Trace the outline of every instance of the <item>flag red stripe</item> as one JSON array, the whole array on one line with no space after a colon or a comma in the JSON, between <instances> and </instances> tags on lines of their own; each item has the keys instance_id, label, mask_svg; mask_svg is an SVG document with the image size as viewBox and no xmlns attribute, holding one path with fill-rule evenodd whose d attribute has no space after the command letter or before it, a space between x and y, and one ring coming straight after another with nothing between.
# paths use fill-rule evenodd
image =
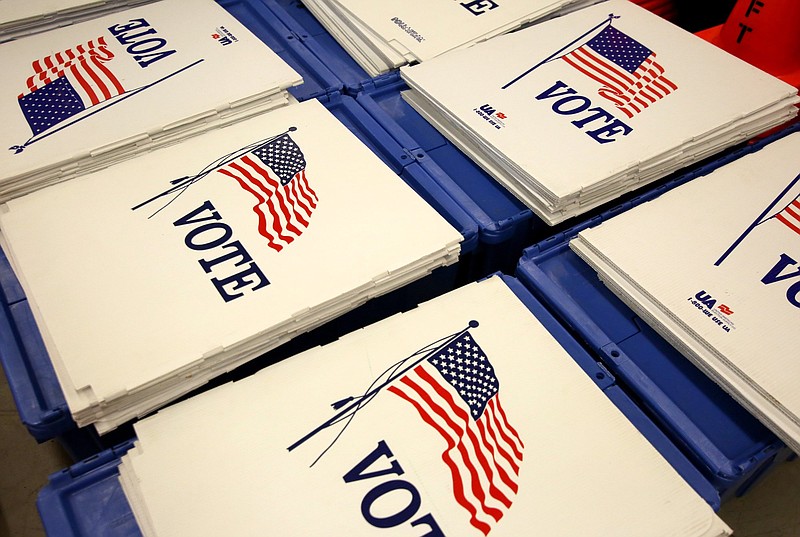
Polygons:
<instances>
[{"instance_id":1,"label":"flag red stripe","mask_svg":"<svg viewBox=\"0 0 800 537\"><path fill-rule=\"evenodd\" d=\"M475 466L470 459L469 454L463 441L464 431L452 418L448 411L455 411L452 400L447 400L446 395L450 395L439 386L434 386L434 391L440 398L444 397L449 408L445 408L433 401L428 392L407 376L402 380L414 389L417 393L439 417L447 423L451 433L458 439L455 445L461 457L462 466L469 471L471 485L470 489L473 495L480 503L481 510L497 521L503 516L498 509L488 506L486 502L486 493L480 485L480 477ZM421 380L426 380L422 374L426 372L419 365L415 372Z\"/></svg>"},{"instance_id":2,"label":"flag red stripe","mask_svg":"<svg viewBox=\"0 0 800 537\"><path fill-rule=\"evenodd\" d=\"M302 196L300 195L298 185L300 176L305 173L302 170L290 184L292 191L293 198L302 209L305 213L306 217L310 217L312 213L312 209L306 205L303 200ZM308 226L308 222L304 225Z\"/></svg>"},{"instance_id":3,"label":"flag red stripe","mask_svg":"<svg viewBox=\"0 0 800 537\"><path fill-rule=\"evenodd\" d=\"M519 463L522 459L516 452L516 446L505 441L501 436L498 430L501 426L495 414L494 407L491 403L488 407L492 413L492 419L486 422L486 426L490 435L500 450L500 454L508 463L514 471L515 474L519 475Z\"/></svg>"},{"instance_id":4,"label":"flag red stripe","mask_svg":"<svg viewBox=\"0 0 800 537\"><path fill-rule=\"evenodd\" d=\"M283 249L283 246L277 243L267 229L266 216L260 208L260 205L265 201L263 197L253 190L237 175L223 168L221 168L216 171L237 181L241 188L251 193L258 200L255 206L253 206L253 212L258 216L258 232L268 240L268 246L279 252Z\"/></svg>"},{"instance_id":5,"label":"flag red stripe","mask_svg":"<svg viewBox=\"0 0 800 537\"><path fill-rule=\"evenodd\" d=\"M655 61L657 55L654 51L646 61L649 67L648 71L651 75L654 81L658 81L662 82L667 86L665 95L670 93L678 89L674 83L664 76L665 69L659 63Z\"/></svg>"},{"instance_id":6,"label":"flag red stripe","mask_svg":"<svg viewBox=\"0 0 800 537\"><path fill-rule=\"evenodd\" d=\"M492 436L487 430L488 427L483 420L478 420L476 424L480 434L482 443L491 454L495 468L501 481L516 494L518 491L518 486L516 482L508 473L502 465L498 463L498 458L501 457L508 462L507 455L502 454L502 448L496 444L496 437ZM518 467L512 466L514 473L518 475L519 471Z\"/></svg>"},{"instance_id":7,"label":"flag red stripe","mask_svg":"<svg viewBox=\"0 0 800 537\"><path fill-rule=\"evenodd\" d=\"M272 231L278 236L278 238L288 244L295 239L284 234L283 229L278 215L272 202L273 196L273 192L266 188L239 163L234 161L228 164L246 179L249 183L258 187L262 192L269 193L264 200L264 204L272 217L271 224ZM252 166L252 161L246 163L247 155L241 159L249 166Z\"/></svg>"},{"instance_id":8,"label":"flag red stripe","mask_svg":"<svg viewBox=\"0 0 800 537\"><path fill-rule=\"evenodd\" d=\"M302 198L309 206L312 212L316 207L319 200L315 192L311 188L305 174L305 170L301 170L299 181L297 181L297 188Z\"/></svg>"},{"instance_id":9,"label":"flag red stripe","mask_svg":"<svg viewBox=\"0 0 800 537\"><path fill-rule=\"evenodd\" d=\"M82 61L77 64L73 64L70 68L70 71L78 84L83 88L92 104L93 105L98 104L100 100L94 91L90 82L85 79L82 72L81 67L85 69L86 65L85 61ZM91 74L89 70L87 70L87 74Z\"/></svg>"},{"instance_id":10,"label":"flag red stripe","mask_svg":"<svg viewBox=\"0 0 800 537\"><path fill-rule=\"evenodd\" d=\"M125 91L123 87L117 78L108 68L103 62L107 61L113 57L113 54L110 58L106 59L102 56L98 55L95 61L95 65L105 76L107 81L113 86L115 91L117 95L124 93Z\"/></svg>"},{"instance_id":11,"label":"flag red stripe","mask_svg":"<svg viewBox=\"0 0 800 537\"><path fill-rule=\"evenodd\" d=\"M261 176L268 185L271 193L270 201L273 199L277 200L280 211L284 218L285 224L285 229L297 236L303 233L294 224L286 204L279 182L271 177L267 171L254 161L250 155L245 155L241 160ZM276 228L276 230L280 235L281 223L277 221L273 224ZM263 185L258 182L256 178L251 179L263 189ZM292 239L287 242L291 242Z\"/></svg>"},{"instance_id":12,"label":"flag red stripe","mask_svg":"<svg viewBox=\"0 0 800 537\"><path fill-rule=\"evenodd\" d=\"M471 463L464 440L465 435L470 442L477 457L483 473L487 477L489 484L489 495L501 502L507 509L512 503L496 487L493 481L493 473L474 433L469 426L470 415L455 401L451 393L432 377L421 365L414 369L421 380L444 401L448 404L449 408L442 411L446 414L438 414L446 420L451 429L461 440L458 444L458 448L473 477L472 486L472 492L480 500L483 511L498 520L502 517L502 513L499 509L493 508L486 503L486 493L480 486L480 482L477 470ZM458 418L463 425L454 421L453 417ZM429 403L434 406L433 401Z\"/></svg>"},{"instance_id":13,"label":"flag red stripe","mask_svg":"<svg viewBox=\"0 0 800 537\"><path fill-rule=\"evenodd\" d=\"M447 447L441 454L442 459L450 470L453 483L453 492L456 500L470 515L470 524L485 535L489 533L491 526L478 518L478 508L466 498L464 492L465 488L459 467L450 455L451 450L456 447L456 443L451 437L428 413L427 409L418 401L395 386L390 386L387 390L407 401L416 409L422 419L430 426L438 432L447 443ZM415 389L413 385L408 386L421 396L429 406L433 403L425 392ZM406 383L407 377L401 380Z\"/></svg>"},{"instance_id":14,"label":"flag red stripe","mask_svg":"<svg viewBox=\"0 0 800 537\"><path fill-rule=\"evenodd\" d=\"M800 235L800 211L800 202L795 200L787 205L781 212L776 215L776 218L785 225Z\"/></svg>"},{"instance_id":15,"label":"flag red stripe","mask_svg":"<svg viewBox=\"0 0 800 537\"><path fill-rule=\"evenodd\" d=\"M272 204L272 200L277 200L280 211L284 218L285 223L283 225L279 219L275 221L274 226L278 229L285 229L299 237L303 233L295 226L288 209L283 194L280 183L270 175L268 171L264 168L249 155L245 155L242 160L262 177L269 187L267 188L259 181L253 177L253 181L261 188L272 193L268 203ZM278 211L274 211L276 215Z\"/></svg>"},{"instance_id":16,"label":"flag red stripe","mask_svg":"<svg viewBox=\"0 0 800 537\"><path fill-rule=\"evenodd\" d=\"M566 57L563 57L566 61L580 72L604 86L597 91L599 95L611 101L619 109L629 117L633 117L634 114L627 108L630 104L628 99L622 98L621 90L613 80L605 76L598 76L594 71L590 71L584 68L580 65L570 60ZM605 75L608 74L604 72L601 74ZM634 105L633 108L639 111Z\"/></svg>"},{"instance_id":17,"label":"flag red stripe","mask_svg":"<svg viewBox=\"0 0 800 537\"><path fill-rule=\"evenodd\" d=\"M778 220L798 234L800 234L800 227L797 226L784 217L782 214L778 214L776 217Z\"/></svg>"},{"instance_id":18,"label":"flag red stripe","mask_svg":"<svg viewBox=\"0 0 800 537\"><path fill-rule=\"evenodd\" d=\"M616 106L621 107L630 104L630 100L619 94L617 91L607 87L602 87L598 90L598 94L607 99L613 102Z\"/></svg>"},{"instance_id":19,"label":"flag red stripe","mask_svg":"<svg viewBox=\"0 0 800 537\"><path fill-rule=\"evenodd\" d=\"M636 103L640 104L642 109L645 109L649 107L650 103L643 99L641 95L639 94L635 96L634 96L631 103L630 104Z\"/></svg>"},{"instance_id":20,"label":"flag red stripe","mask_svg":"<svg viewBox=\"0 0 800 537\"><path fill-rule=\"evenodd\" d=\"M495 419L486 423L487 430L497 446L502 446L502 454L504 458L512 468L515 474L519 475L519 464L521 461L514 453L514 446L510 445L504 441L498 431L499 425L496 419Z\"/></svg>"},{"instance_id":21,"label":"flag red stripe","mask_svg":"<svg viewBox=\"0 0 800 537\"><path fill-rule=\"evenodd\" d=\"M86 72L94 84L97 91L102 94L103 98L101 100L98 96L96 103L93 99L93 104L97 104L103 100L111 99L111 94L103 79L98 74L95 69L99 61L90 55L89 57L84 59L80 63L81 68ZM88 91L88 85L84 87ZM95 94L97 93L93 90Z\"/></svg>"},{"instance_id":22,"label":"flag red stripe","mask_svg":"<svg viewBox=\"0 0 800 537\"><path fill-rule=\"evenodd\" d=\"M522 450L524 449L524 445L517 431L510 424L507 419L505 412L499 399L494 398L489 401L489 405L493 406L493 410L498 417L498 423L502 425L501 431L501 435L505 437L510 445L517 445L519 449L515 449L515 454L520 461L523 459Z\"/></svg>"},{"instance_id":23,"label":"flag red stripe","mask_svg":"<svg viewBox=\"0 0 800 537\"><path fill-rule=\"evenodd\" d=\"M579 49L581 54L586 56L587 61L587 65L594 69L599 76L604 77L608 80L608 85L622 93L637 81L635 75L619 67L594 51L590 48Z\"/></svg>"},{"instance_id":24,"label":"flag red stripe","mask_svg":"<svg viewBox=\"0 0 800 537\"><path fill-rule=\"evenodd\" d=\"M308 182L305 175L305 170L302 170L300 175L299 188L304 197L312 208L316 208L316 203L319 199L315 191L311 187Z\"/></svg>"},{"instance_id":25,"label":"flag red stripe","mask_svg":"<svg viewBox=\"0 0 800 537\"><path fill-rule=\"evenodd\" d=\"M311 207L309 215L317 208L317 201L319 201L316 193L311 188L306 177L306 170L301 170L299 180L297 180L297 189L306 205Z\"/></svg>"},{"instance_id":26,"label":"flag red stripe","mask_svg":"<svg viewBox=\"0 0 800 537\"><path fill-rule=\"evenodd\" d=\"M590 70L579 63L580 58L574 55L570 56L564 56L563 59L570 65L583 74L604 86L608 86L608 88L616 93L619 92L616 85L610 82L606 77L596 74L594 70Z\"/></svg>"},{"instance_id":27,"label":"flag red stripe","mask_svg":"<svg viewBox=\"0 0 800 537\"><path fill-rule=\"evenodd\" d=\"M293 188L295 181L293 180L283 186L283 196L287 201L293 216L296 221L305 228L309 225L308 221L304 217L298 210L296 200L296 190Z\"/></svg>"},{"instance_id":28,"label":"flag red stripe","mask_svg":"<svg viewBox=\"0 0 800 537\"><path fill-rule=\"evenodd\" d=\"M277 201L285 222L285 228L297 236L301 235L302 231L296 226L289 207L290 203L284 196L285 189L283 189L277 184L274 197Z\"/></svg>"},{"instance_id":29,"label":"flag red stripe","mask_svg":"<svg viewBox=\"0 0 800 537\"><path fill-rule=\"evenodd\" d=\"M667 87L670 85L675 86L669 80L662 76L657 79L653 80L652 86L659 90L659 94L661 98L671 93L672 89L677 89L677 87L673 88Z\"/></svg>"},{"instance_id":30,"label":"flag red stripe","mask_svg":"<svg viewBox=\"0 0 800 537\"><path fill-rule=\"evenodd\" d=\"M796 201L786 206L782 212L785 219L786 218L790 217L798 222L800 222L800 214L794 208Z\"/></svg>"}]
</instances>

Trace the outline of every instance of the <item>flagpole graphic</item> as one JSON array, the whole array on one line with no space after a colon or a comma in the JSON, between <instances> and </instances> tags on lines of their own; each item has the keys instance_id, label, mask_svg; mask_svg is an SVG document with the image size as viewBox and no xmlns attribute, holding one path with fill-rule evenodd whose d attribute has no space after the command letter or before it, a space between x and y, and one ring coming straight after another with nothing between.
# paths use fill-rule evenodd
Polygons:
<instances>
[{"instance_id":1,"label":"flagpole graphic","mask_svg":"<svg viewBox=\"0 0 800 537\"><path fill-rule=\"evenodd\" d=\"M562 53L594 32L606 25L610 25L613 20L621 17L610 13L608 18L586 32L532 67L509 82L500 88L504 90L517 82L538 68L547 63L561 57Z\"/></svg>"},{"instance_id":2,"label":"flagpole graphic","mask_svg":"<svg viewBox=\"0 0 800 537\"><path fill-rule=\"evenodd\" d=\"M297 130L295 126L290 128L279 134L260 140L221 157L208 164L199 172L192 176L186 176L170 181L173 186L162 192L138 204L130 209L134 211L159 199L173 193L178 192L177 197L191 185L204 178L217 169L233 161L259 146L267 144L284 135ZM148 218L152 218L175 200L175 197L149 216Z\"/></svg>"},{"instance_id":3,"label":"flagpole graphic","mask_svg":"<svg viewBox=\"0 0 800 537\"><path fill-rule=\"evenodd\" d=\"M382 390L401 377L417 365L448 345L471 328L476 328L480 324L474 320L469 322L467 328L432 343L415 352L387 368L381 375L372 382L363 395L356 397L349 397L332 404L335 410L343 408L339 413L324 422L288 447L287 450L291 452L324 430L349 417L353 416L365 406ZM407 361L419 356L411 365L402 368ZM385 381L378 383L384 375L389 375Z\"/></svg>"},{"instance_id":4,"label":"flagpole graphic","mask_svg":"<svg viewBox=\"0 0 800 537\"><path fill-rule=\"evenodd\" d=\"M730 246L713 265L720 266L756 227L774 218L800 235L800 202L797 196L777 213L771 214L780 201L791 191L800 180L800 175L799 173Z\"/></svg>"}]
</instances>

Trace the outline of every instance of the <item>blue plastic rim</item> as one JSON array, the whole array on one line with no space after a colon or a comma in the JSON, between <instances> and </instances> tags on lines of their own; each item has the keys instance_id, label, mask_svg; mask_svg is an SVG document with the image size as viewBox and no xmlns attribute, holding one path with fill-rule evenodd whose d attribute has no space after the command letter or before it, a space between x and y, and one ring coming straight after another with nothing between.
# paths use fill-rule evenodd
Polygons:
<instances>
[{"instance_id":1,"label":"blue plastic rim","mask_svg":"<svg viewBox=\"0 0 800 537\"><path fill-rule=\"evenodd\" d=\"M348 93L349 88L355 88L370 77L317 20L299 0L261 0L291 32L293 37L301 42L321 63L329 68L343 84L343 92Z\"/></svg>"},{"instance_id":2,"label":"blue plastic rim","mask_svg":"<svg viewBox=\"0 0 800 537\"><path fill-rule=\"evenodd\" d=\"M220 5L238 20L303 77L303 84L289 89L290 93L300 101L343 90L344 82L316 56L311 51L309 47L316 47L312 37L305 43L301 42L288 26L268 7L267 3L257 0L216 0Z\"/></svg>"}]
</instances>

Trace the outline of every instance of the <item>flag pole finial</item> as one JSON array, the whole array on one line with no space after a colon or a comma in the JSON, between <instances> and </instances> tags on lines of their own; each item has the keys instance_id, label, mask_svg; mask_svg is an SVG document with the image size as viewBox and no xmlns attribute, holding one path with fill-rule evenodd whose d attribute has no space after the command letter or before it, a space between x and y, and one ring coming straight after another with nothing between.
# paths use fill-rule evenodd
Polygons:
<instances>
[{"instance_id":1,"label":"flag pole finial","mask_svg":"<svg viewBox=\"0 0 800 537\"><path fill-rule=\"evenodd\" d=\"M471 320L470 322L469 320L468 326L471 328L476 328L479 326L479 322L476 320Z\"/></svg>"}]
</instances>

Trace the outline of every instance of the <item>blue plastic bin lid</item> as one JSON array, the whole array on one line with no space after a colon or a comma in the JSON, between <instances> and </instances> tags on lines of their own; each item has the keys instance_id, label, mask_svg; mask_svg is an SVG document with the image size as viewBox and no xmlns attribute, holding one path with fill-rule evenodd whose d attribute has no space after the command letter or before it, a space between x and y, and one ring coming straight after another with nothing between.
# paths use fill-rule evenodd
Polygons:
<instances>
[{"instance_id":1,"label":"blue plastic bin lid","mask_svg":"<svg viewBox=\"0 0 800 537\"><path fill-rule=\"evenodd\" d=\"M141 537L141 532L119 482L118 467L124 454L133 447L133 440L109 449L59 472L50 475L48 484L40 492L37 499L37 505L46 535L51 536L74 536Z\"/></svg>"},{"instance_id":2,"label":"blue plastic bin lid","mask_svg":"<svg viewBox=\"0 0 800 537\"><path fill-rule=\"evenodd\" d=\"M10 305L3 304L0 308L0 358L8 383L22 422L37 441L42 442L52 439L63 433L77 427L72 420L54 370L29 306L26 299Z\"/></svg>"},{"instance_id":3,"label":"blue plastic bin lid","mask_svg":"<svg viewBox=\"0 0 800 537\"><path fill-rule=\"evenodd\" d=\"M307 9L300 0L262 0L265 5L291 30L295 38L300 40L308 49L342 81L345 89L355 93L362 82L370 78L369 74L353 59Z\"/></svg>"},{"instance_id":4,"label":"blue plastic bin lid","mask_svg":"<svg viewBox=\"0 0 800 537\"><path fill-rule=\"evenodd\" d=\"M280 57L303 77L304 83L288 90L292 95L301 101L322 96L335 91L341 91L345 83L310 51L315 45L312 37L301 42L289 27L271 10L265 2L258 0L218 0L219 4L234 16Z\"/></svg>"},{"instance_id":5,"label":"blue plastic bin lid","mask_svg":"<svg viewBox=\"0 0 800 537\"><path fill-rule=\"evenodd\" d=\"M7 304L11 304L25 299L25 295L17 278L16 277L5 253L0 248L0 302Z\"/></svg>"},{"instance_id":6,"label":"blue plastic bin lid","mask_svg":"<svg viewBox=\"0 0 800 537\"><path fill-rule=\"evenodd\" d=\"M655 416L677 444L682 445L705 471L707 475L722 494L739 487L785 446L758 421L639 318L599 280L594 270L569 249L568 242L583 229L593 226L629 208L654 198L662 193L757 149L788 132L782 133L739 150L581 224L528 248L519 263L516 275L561 318L609 367L624 387L631 390L646 408Z\"/></svg>"}]
</instances>

